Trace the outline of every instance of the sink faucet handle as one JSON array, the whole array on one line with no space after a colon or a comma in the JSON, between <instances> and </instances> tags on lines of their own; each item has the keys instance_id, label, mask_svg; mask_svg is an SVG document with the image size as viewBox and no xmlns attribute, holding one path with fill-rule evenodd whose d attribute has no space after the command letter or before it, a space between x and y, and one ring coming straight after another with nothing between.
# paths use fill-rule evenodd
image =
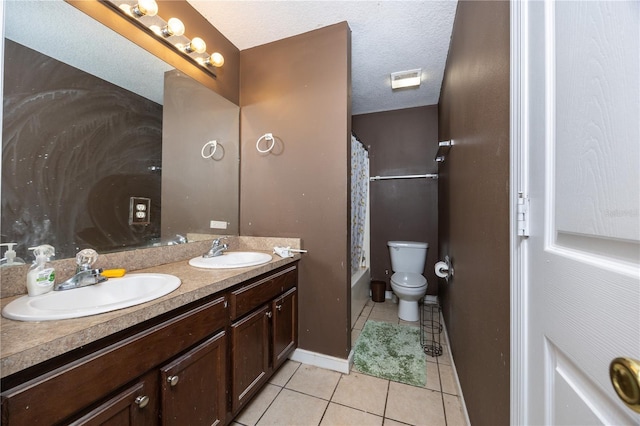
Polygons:
<instances>
[{"instance_id":1,"label":"sink faucet handle","mask_svg":"<svg viewBox=\"0 0 640 426\"><path fill-rule=\"evenodd\" d=\"M93 265L98 258L98 254L95 250L91 249L84 249L77 253L76 257L77 267L78 270L87 270L91 269L91 265Z\"/></svg>"},{"instance_id":2,"label":"sink faucet handle","mask_svg":"<svg viewBox=\"0 0 640 426\"><path fill-rule=\"evenodd\" d=\"M220 244L222 240L226 240L229 238L225 236L224 236L222 237L221 237L214 239L212 243L212 247L218 247Z\"/></svg>"}]
</instances>

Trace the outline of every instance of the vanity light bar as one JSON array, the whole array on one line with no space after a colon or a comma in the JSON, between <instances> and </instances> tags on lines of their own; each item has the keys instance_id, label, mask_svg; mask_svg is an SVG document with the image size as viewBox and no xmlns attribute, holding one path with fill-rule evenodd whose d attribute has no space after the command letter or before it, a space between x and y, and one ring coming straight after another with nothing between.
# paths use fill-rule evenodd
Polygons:
<instances>
[{"instance_id":1,"label":"vanity light bar","mask_svg":"<svg viewBox=\"0 0 640 426\"><path fill-rule=\"evenodd\" d=\"M199 65L203 70L216 77L215 68L220 67L224 64L224 56L217 52L210 55L206 51L206 44L204 40L198 37L190 39L184 35L185 26L178 18L172 17L166 21L158 15L158 6L155 0L101 0L120 14L126 16L141 27L146 30L193 62Z\"/></svg>"}]
</instances>

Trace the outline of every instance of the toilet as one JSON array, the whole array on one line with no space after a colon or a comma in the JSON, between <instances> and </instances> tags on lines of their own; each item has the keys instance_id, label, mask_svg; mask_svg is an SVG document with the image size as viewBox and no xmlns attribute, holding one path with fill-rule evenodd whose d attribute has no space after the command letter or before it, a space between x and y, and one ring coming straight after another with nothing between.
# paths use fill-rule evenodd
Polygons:
<instances>
[{"instance_id":1,"label":"toilet","mask_svg":"<svg viewBox=\"0 0 640 426\"><path fill-rule=\"evenodd\" d=\"M419 321L419 312L418 301L424 297L426 293L428 284L426 279L422 274L424 269L428 247L428 243L423 242L401 241L389 241L387 244L389 248L393 273L391 277L391 288L399 300L398 315L399 318L406 321Z\"/></svg>"}]
</instances>

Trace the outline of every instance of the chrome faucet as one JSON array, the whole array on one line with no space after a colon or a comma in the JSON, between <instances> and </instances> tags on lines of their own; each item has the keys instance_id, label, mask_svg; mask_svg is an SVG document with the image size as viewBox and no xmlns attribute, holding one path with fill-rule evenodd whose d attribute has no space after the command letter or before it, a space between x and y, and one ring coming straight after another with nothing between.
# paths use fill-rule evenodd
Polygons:
<instances>
[{"instance_id":1,"label":"chrome faucet","mask_svg":"<svg viewBox=\"0 0 640 426\"><path fill-rule=\"evenodd\" d=\"M96 260L98 255L96 251L92 249L83 249L76 256L77 266L75 275L61 283L55 284L53 290L58 291L73 289L97 284L106 281L108 278L101 275L103 268L93 269L91 267Z\"/></svg>"},{"instance_id":2,"label":"chrome faucet","mask_svg":"<svg viewBox=\"0 0 640 426\"><path fill-rule=\"evenodd\" d=\"M183 236L184 235L176 234L176 238L170 241L169 241L167 245L174 245L185 244L189 241Z\"/></svg>"},{"instance_id":3,"label":"chrome faucet","mask_svg":"<svg viewBox=\"0 0 640 426\"><path fill-rule=\"evenodd\" d=\"M207 258L215 257L223 255L223 252L228 249L228 244L225 243L221 244L221 240L226 239L226 237L220 237L222 238L217 238L213 240L211 248L207 252L202 255L202 257Z\"/></svg>"}]
</instances>

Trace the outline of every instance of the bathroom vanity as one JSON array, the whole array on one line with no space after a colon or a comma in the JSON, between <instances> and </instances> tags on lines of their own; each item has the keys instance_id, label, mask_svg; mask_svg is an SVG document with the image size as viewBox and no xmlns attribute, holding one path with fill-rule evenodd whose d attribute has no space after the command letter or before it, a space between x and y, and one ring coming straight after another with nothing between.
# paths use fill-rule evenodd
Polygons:
<instances>
[{"instance_id":1,"label":"bathroom vanity","mask_svg":"<svg viewBox=\"0 0 640 426\"><path fill-rule=\"evenodd\" d=\"M181 278L182 284L178 290L157 300L115 312L71 320L24 323L3 319L2 380L2 425L75 424L130 424L197 425L228 424L264 384L297 346L297 312L298 256L287 259L276 259L260 267L213 271L194 269L184 261L149 268L148 272L171 273ZM31 344L15 339L22 334Z\"/></svg>"}]
</instances>

